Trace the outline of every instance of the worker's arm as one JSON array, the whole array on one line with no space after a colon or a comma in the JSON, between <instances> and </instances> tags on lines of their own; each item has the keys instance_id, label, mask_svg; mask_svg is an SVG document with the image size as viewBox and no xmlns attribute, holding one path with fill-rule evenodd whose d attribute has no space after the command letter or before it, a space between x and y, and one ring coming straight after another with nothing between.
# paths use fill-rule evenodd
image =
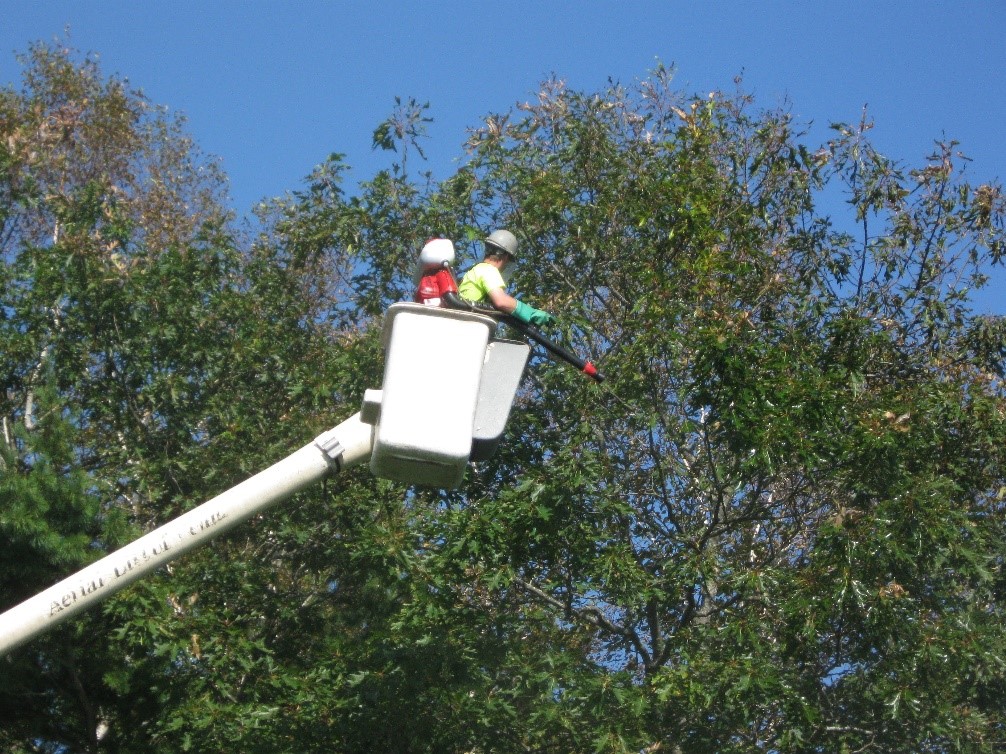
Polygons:
<instances>
[{"instance_id":1,"label":"worker's arm","mask_svg":"<svg viewBox=\"0 0 1006 754\"><path fill-rule=\"evenodd\" d=\"M518 304L518 300L507 294L504 288L496 288L488 291L488 295L493 307L500 311L509 314L513 314Z\"/></svg>"},{"instance_id":2,"label":"worker's arm","mask_svg":"<svg viewBox=\"0 0 1006 754\"><path fill-rule=\"evenodd\" d=\"M508 295L502 287L489 290L488 295L493 305L497 310L507 314L511 314L516 318L524 323L539 326L548 326L555 320L552 315L542 310L537 309Z\"/></svg>"}]
</instances>

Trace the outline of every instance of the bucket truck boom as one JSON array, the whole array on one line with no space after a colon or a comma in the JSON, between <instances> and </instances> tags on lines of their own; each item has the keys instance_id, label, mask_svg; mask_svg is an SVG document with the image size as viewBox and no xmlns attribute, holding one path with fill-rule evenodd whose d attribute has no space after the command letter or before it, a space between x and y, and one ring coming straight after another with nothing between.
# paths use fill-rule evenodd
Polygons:
<instances>
[{"instance_id":1,"label":"bucket truck boom","mask_svg":"<svg viewBox=\"0 0 1006 754\"><path fill-rule=\"evenodd\" d=\"M527 345L492 340L496 321L486 316L403 303L391 306L385 319L384 342L387 353L382 390L368 390L363 401L363 410L260 473L156 529L0 615L0 657L57 624L108 597L138 579L335 472L368 461L373 475L407 483L449 488L459 486L471 457L488 458L500 441L529 352ZM428 421L423 408L434 396L442 403L433 422Z\"/></svg>"}]
</instances>

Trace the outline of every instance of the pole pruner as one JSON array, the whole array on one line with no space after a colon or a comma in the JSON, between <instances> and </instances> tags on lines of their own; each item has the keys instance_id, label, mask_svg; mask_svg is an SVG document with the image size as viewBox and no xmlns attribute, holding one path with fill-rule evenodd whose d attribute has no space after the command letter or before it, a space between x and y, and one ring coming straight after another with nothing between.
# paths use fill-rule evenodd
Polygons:
<instances>
[{"instance_id":1,"label":"pole pruner","mask_svg":"<svg viewBox=\"0 0 1006 754\"><path fill-rule=\"evenodd\" d=\"M591 362L580 357L568 349L550 339L536 328L523 322L512 315L507 314L500 317L506 323L522 333L531 340L539 344L556 357L570 364L589 377L599 383L603 381L604 377Z\"/></svg>"}]
</instances>

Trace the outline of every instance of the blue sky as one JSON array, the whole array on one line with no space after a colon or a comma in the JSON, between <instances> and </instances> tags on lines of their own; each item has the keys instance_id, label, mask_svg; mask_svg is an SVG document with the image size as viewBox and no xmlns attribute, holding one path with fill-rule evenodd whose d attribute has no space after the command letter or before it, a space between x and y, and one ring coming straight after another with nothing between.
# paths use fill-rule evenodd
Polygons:
<instances>
[{"instance_id":1,"label":"blue sky","mask_svg":"<svg viewBox=\"0 0 1006 754\"><path fill-rule=\"evenodd\" d=\"M799 121L814 124L807 141L812 145L826 138L825 126L832 121L857 121L865 105L875 123L874 140L881 151L909 165L919 164L938 138L954 138L973 161L968 168L972 183L1006 179L1006 3L1001 0L845 0L622 1L374 2L323 2L319 0L5 0L0 28L0 85L19 81L19 68L13 57L33 40L52 40L69 28L71 46L99 55L104 72L126 78L154 102L187 114L189 131L202 150L218 157L230 178L234 209L243 214L258 200L299 188L304 177L331 152L344 152L357 180L387 165L387 158L370 150L372 129L392 112L395 96L429 102L433 122L425 148L435 177L449 176L462 153L467 130L478 126L484 116L533 97L539 83L553 73L577 90L601 90L610 78L627 85L646 75L658 61L675 66L678 88L695 93L731 88L737 74L763 107L787 103ZM983 309L1006 314L1006 295L989 290L978 299Z\"/></svg>"}]
</instances>

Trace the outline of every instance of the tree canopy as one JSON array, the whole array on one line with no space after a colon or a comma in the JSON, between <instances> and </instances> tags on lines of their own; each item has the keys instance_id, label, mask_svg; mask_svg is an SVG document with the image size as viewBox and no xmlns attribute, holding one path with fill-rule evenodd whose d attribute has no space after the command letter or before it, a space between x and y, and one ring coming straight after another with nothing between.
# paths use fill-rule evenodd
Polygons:
<instances>
[{"instance_id":1,"label":"tree canopy","mask_svg":"<svg viewBox=\"0 0 1006 754\"><path fill-rule=\"evenodd\" d=\"M357 410L364 390L381 382L380 322L388 305L411 296L413 260L426 237L451 237L470 263L493 228L512 229L523 248L512 289L560 318L559 337L591 355L608 377L601 387L536 353L498 455L471 467L459 491L408 488L353 471L306 492L0 660L0 752L262 751L521 752L995 752L1006 746L1006 631L1000 590L1006 588L1004 319L975 311L970 296L1003 261L1005 202L998 182L969 183L969 163L953 141L940 141L913 167L875 150L866 113L813 146L786 109L763 109L741 87L700 97L674 89L673 72L660 66L632 85L583 93L549 78L530 101L488 116L469 136L457 171L439 183L421 172L428 106L403 99L373 134L390 167L350 187L344 156L325 157L299 187L266 203L249 232L226 209L225 178L185 133L184 123L71 49L35 44L23 57L23 87L0 90L0 423L0 610L10 607L141 533L239 482Z\"/></svg>"}]
</instances>

